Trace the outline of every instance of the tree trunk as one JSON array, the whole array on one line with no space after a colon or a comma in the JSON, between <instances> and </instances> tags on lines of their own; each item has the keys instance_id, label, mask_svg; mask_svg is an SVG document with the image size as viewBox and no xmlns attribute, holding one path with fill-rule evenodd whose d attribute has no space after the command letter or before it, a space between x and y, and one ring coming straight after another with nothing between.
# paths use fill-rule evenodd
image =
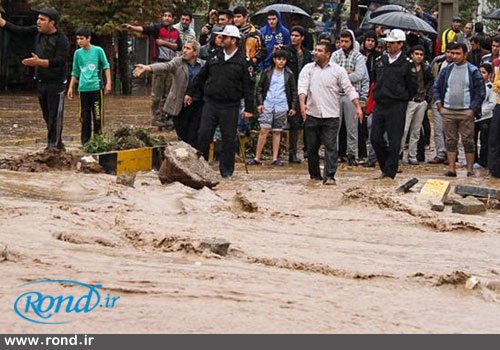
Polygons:
<instances>
[{"instance_id":1,"label":"tree trunk","mask_svg":"<svg viewBox=\"0 0 500 350\"><path fill-rule=\"evenodd\" d=\"M132 89L131 82L132 82L129 70L129 65L128 42L128 37L127 33L119 32L118 37L118 66L121 83L121 90L123 95L131 95Z\"/></svg>"}]
</instances>

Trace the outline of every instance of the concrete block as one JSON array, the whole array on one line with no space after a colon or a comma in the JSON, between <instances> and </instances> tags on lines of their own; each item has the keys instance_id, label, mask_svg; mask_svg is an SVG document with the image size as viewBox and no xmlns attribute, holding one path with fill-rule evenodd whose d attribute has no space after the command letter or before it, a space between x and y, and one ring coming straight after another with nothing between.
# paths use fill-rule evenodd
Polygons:
<instances>
[{"instance_id":1,"label":"concrete block","mask_svg":"<svg viewBox=\"0 0 500 350\"><path fill-rule=\"evenodd\" d=\"M452 212L460 214L473 215L482 213L486 211L486 208L484 204L473 196L468 196L468 197L461 199L456 200L452 207Z\"/></svg>"},{"instance_id":2,"label":"concrete block","mask_svg":"<svg viewBox=\"0 0 500 350\"><path fill-rule=\"evenodd\" d=\"M449 181L439 180L428 180L421 190L421 195L426 197L430 199L435 199L444 203L446 200L451 188L451 185Z\"/></svg>"}]
</instances>

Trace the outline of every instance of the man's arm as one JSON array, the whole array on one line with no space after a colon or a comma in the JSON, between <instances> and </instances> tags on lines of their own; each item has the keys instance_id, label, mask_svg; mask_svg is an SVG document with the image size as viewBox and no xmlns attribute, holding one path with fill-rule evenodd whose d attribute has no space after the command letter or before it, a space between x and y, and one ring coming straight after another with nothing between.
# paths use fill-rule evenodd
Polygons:
<instances>
[{"instance_id":1,"label":"man's arm","mask_svg":"<svg viewBox=\"0 0 500 350\"><path fill-rule=\"evenodd\" d=\"M304 121L306 120L307 109L306 102L307 94L308 94L312 71L312 65L308 63L302 70L299 75L298 87L298 91L301 115Z\"/></svg>"},{"instance_id":2,"label":"man's arm","mask_svg":"<svg viewBox=\"0 0 500 350\"><path fill-rule=\"evenodd\" d=\"M414 73L413 71L414 65L413 61L409 61L411 62L406 62L407 66L406 76L405 77L406 81L406 85L408 92L409 98L411 101L416 94L418 90L418 79L416 71L416 69Z\"/></svg>"},{"instance_id":3,"label":"man's arm","mask_svg":"<svg viewBox=\"0 0 500 350\"><path fill-rule=\"evenodd\" d=\"M130 32L136 32L140 33L145 32L145 34L149 34L144 31L145 27L141 26L134 26L127 23L121 25L121 28L126 30Z\"/></svg>"},{"instance_id":4,"label":"man's arm","mask_svg":"<svg viewBox=\"0 0 500 350\"><path fill-rule=\"evenodd\" d=\"M341 69L339 79L339 84L346 94L356 107L356 117L361 123L363 120L363 114L362 107L360 102L359 95L356 91L351 82L346 71Z\"/></svg>"},{"instance_id":5,"label":"man's arm","mask_svg":"<svg viewBox=\"0 0 500 350\"><path fill-rule=\"evenodd\" d=\"M195 96L201 92L207 79L208 79L210 62L208 60L202 67L200 71L194 78L190 83L186 92L185 100L185 104L189 105L192 101L192 96ZM191 102L188 101L191 100Z\"/></svg>"},{"instance_id":6,"label":"man's arm","mask_svg":"<svg viewBox=\"0 0 500 350\"><path fill-rule=\"evenodd\" d=\"M481 107L482 103L485 98L486 94L486 90L484 82L484 80L479 70L475 70L473 74L473 88L475 92L475 98L473 102L472 100L471 106L472 104L472 108L476 113L481 111Z\"/></svg>"},{"instance_id":7,"label":"man's arm","mask_svg":"<svg viewBox=\"0 0 500 350\"><path fill-rule=\"evenodd\" d=\"M351 82L351 83L355 83L360 81L365 78L364 77L365 73L367 70L365 57L363 55L359 55L355 65L354 72L349 73L348 75Z\"/></svg>"},{"instance_id":8,"label":"man's arm","mask_svg":"<svg viewBox=\"0 0 500 350\"><path fill-rule=\"evenodd\" d=\"M162 72L169 73L174 72L182 61L182 59L178 58L176 58L168 62L164 62L156 63L150 65L151 70L150 71L156 74L157 73L164 73Z\"/></svg>"},{"instance_id":9,"label":"man's arm","mask_svg":"<svg viewBox=\"0 0 500 350\"><path fill-rule=\"evenodd\" d=\"M245 58L246 65L244 66L242 79L243 81L243 90L245 102L245 111L244 115L245 117L245 112L247 118L253 115L254 107L253 92L254 88L254 84L251 78L248 67L249 63Z\"/></svg>"},{"instance_id":10,"label":"man's arm","mask_svg":"<svg viewBox=\"0 0 500 350\"><path fill-rule=\"evenodd\" d=\"M156 39L156 43L158 46L162 46L167 47L172 50L174 51L178 51L179 45L177 41L175 43L171 42L161 39Z\"/></svg>"},{"instance_id":11,"label":"man's arm","mask_svg":"<svg viewBox=\"0 0 500 350\"><path fill-rule=\"evenodd\" d=\"M0 11L0 28L4 28L5 30L15 34L24 35L35 35L39 32L36 25L30 26L18 26L6 21L2 16L2 14Z\"/></svg>"}]
</instances>

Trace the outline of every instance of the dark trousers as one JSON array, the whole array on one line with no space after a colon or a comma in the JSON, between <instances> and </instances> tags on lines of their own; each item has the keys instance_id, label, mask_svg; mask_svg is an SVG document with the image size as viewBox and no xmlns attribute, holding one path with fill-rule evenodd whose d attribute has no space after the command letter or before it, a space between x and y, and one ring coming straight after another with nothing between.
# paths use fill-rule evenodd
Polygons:
<instances>
[{"instance_id":1,"label":"dark trousers","mask_svg":"<svg viewBox=\"0 0 500 350\"><path fill-rule=\"evenodd\" d=\"M337 135L339 127L339 118L316 118L308 115L305 124L305 132L308 145L308 167L311 178L321 178L321 175L319 161L320 160L318 152L322 142L325 146L326 150L324 160L324 173L323 178L334 178L338 165L337 140Z\"/></svg>"},{"instance_id":2,"label":"dark trousers","mask_svg":"<svg viewBox=\"0 0 500 350\"><path fill-rule=\"evenodd\" d=\"M401 141L404 131L406 116L407 102L393 101L388 103L383 103L377 102L374 109L374 118L372 126L371 141L374 149L381 169L384 174L389 177L393 178L397 175ZM384 135L387 131L388 142L385 140Z\"/></svg>"},{"instance_id":3,"label":"dark trousers","mask_svg":"<svg viewBox=\"0 0 500 350\"><path fill-rule=\"evenodd\" d=\"M338 153L339 157L343 158L347 157L347 132L346 128L345 123L341 123L341 125L339 125L340 129L338 137Z\"/></svg>"},{"instance_id":4,"label":"dark trousers","mask_svg":"<svg viewBox=\"0 0 500 350\"><path fill-rule=\"evenodd\" d=\"M486 168L488 165L488 154L489 132L490 126L492 119L488 119L475 123L475 131L474 140L476 148L475 157L475 162L479 163L481 166ZM478 141L480 141L480 147L478 147Z\"/></svg>"},{"instance_id":5,"label":"dark trousers","mask_svg":"<svg viewBox=\"0 0 500 350\"><path fill-rule=\"evenodd\" d=\"M494 114L490 124L490 128L488 148L488 166L493 177L500 178L500 105L497 104L494 110Z\"/></svg>"},{"instance_id":6,"label":"dark trousers","mask_svg":"<svg viewBox=\"0 0 500 350\"><path fill-rule=\"evenodd\" d=\"M103 94L102 91L94 91L90 92L80 92L80 98L81 120L82 125L81 134L82 145L88 142L92 136L92 123L94 127L94 135L98 135L102 133L104 126Z\"/></svg>"},{"instance_id":7,"label":"dark trousers","mask_svg":"<svg viewBox=\"0 0 500 350\"><path fill-rule=\"evenodd\" d=\"M289 118L290 129L289 131L290 135L289 142L289 156L296 156L297 154L298 135L301 127L301 122L302 118L298 112L295 116Z\"/></svg>"},{"instance_id":8,"label":"dark trousers","mask_svg":"<svg viewBox=\"0 0 500 350\"><path fill-rule=\"evenodd\" d=\"M358 122L358 158L362 159L368 157L367 148L368 131L367 122L367 117L363 118L363 122L361 123Z\"/></svg>"},{"instance_id":9,"label":"dark trousers","mask_svg":"<svg viewBox=\"0 0 500 350\"><path fill-rule=\"evenodd\" d=\"M42 110L43 116L47 126L48 136L47 147L54 148L63 149L64 145L62 141L63 120L65 91L65 83L54 83L38 82L38 92L39 102Z\"/></svg>"},{"instance_id":10,"label":"dark trousers","mask_svg":"<svg viewBox=\"0 0 500 350\"><path fill-rule=\"evenodd\" d=\"M200 127L200 123L203 106L203 101L197 101L189 106L183 107L179 115L174 117L173 120L176 132L179 139L189 144L193 147L198 147L198 134Z\"/></svg>"},{"instance_id":11,"label":"dark trousers","mask_svg":"<svg viewBox=\"0 0 500 350\"><path fill-rule=\"evenodd\" d=\"M236 137L239 109L239 103L220 103L209 100L206 100L203 107L198 138L198 149L202 152L205 159L208 160L210 143L211 143L217 126L220 126L222 137L222 148L219 161L219 166L220 172L223 177L231 176L234 171L235 159Z\"/></svg>"}]
</instances>

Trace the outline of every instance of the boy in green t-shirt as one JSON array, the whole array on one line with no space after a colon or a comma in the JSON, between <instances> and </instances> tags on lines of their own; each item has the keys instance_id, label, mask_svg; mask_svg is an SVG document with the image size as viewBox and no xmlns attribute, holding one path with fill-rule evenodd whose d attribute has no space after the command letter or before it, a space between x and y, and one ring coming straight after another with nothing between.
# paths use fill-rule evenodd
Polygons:
<instances>
[{"instance_id":1,"label":"boy in green t-shirt","mask_svg":"<svg viewBox=\"0 0 500 350\"><path fill-rule=\"evenodd\" d=\"M80 102L81 116L80 120L82 124L81 135L82 145L89 141L92 135L92 118L94 126L94 135L101 134L104 126L103 94L100 76L100 69L104 70L106 77L106 85L104 89L104 94L108 95L111 91L111 79L110 66L103 49L97 46L91 45L91 33L89 29L85 28L81 28L76 33L76 38L79 49L75 51L74 56L71 82L68 91L68 97L71 101L73 97L75 84L78 82L78 91L80 94Z\"/></svg>"}]
</instances>

